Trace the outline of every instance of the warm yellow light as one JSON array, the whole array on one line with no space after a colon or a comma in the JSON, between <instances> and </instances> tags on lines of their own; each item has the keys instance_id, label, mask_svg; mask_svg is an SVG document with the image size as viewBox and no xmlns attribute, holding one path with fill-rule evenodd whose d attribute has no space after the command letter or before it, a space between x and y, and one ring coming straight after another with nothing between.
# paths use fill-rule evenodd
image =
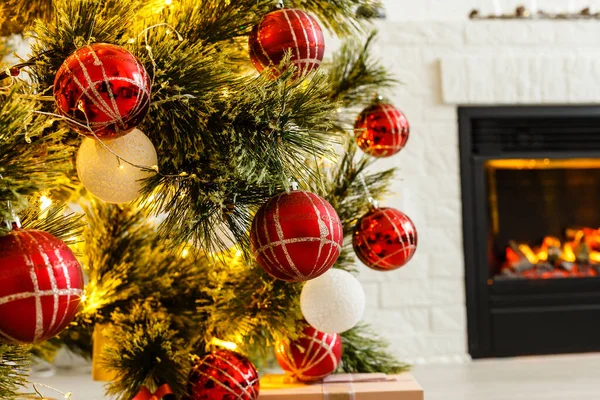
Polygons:
<instances>
[{"instance_id":1,"label":"warm yellow light","mask_svg":"<svg viewBox=\"0 0 600 400\"><path fill-rule=\"evenodd\" d=\"M212 338L210 343L213 345L217 346L222 347L229 350L234 351L237 349L237 345L235 343L221 340L217 338Z\"/></svg>"},{"instance_id":2,"label":"warm yellow light","mask_svg":"<svg viewBox=\"0 0 600 400\"><path fill-rule=\"evenodd\" d=\"M184 248L181 253L181 258L185 258L184 259L189 255L189 250L188 248Z\"/></svg>"},{"instance_id":3,"label":"warm yellow light","mask_svg":"<svg viewBox=\"0 0 600 400\"><path fill-rule=\"evenodd\" d=\"M590 260L595 262L596 263L600 263L600 252L595 252L595 251L590 253Z\"/></svg>"},{"instance_id":4,"label":"warm yellow light","mask_svg":"<svg viewBox=\"0 0 600 400\"><path fill-rule=\"evenodd\" d=\"M124 165L122 164L121 164L117 167L121 170L125 169L124 168Z\"/></svg>"},{"instance_id":5,"label":"warm yellow light","mask_svg":"<svg viewBox=\"0 0 600 400\"><path fill-rule=\"evenodd\" d=\"M81 297L81 313L84 315L91 315L95 314L97 310L104 306L104 305L108 303L106 299L110 297L106 291L107 290L99 290L94 283L90 283Z\"/></svg>"},{"instance_id":6,"label":"warm yellow light","mask_svg":"<svg viewBox=\"0 0 600 400\"><path fill-rule=\"evenodd\" d=\"M52 205L52 200L46 196L44 195L43 194L40 198L40 210L43 211L48 208Z\"/></svg>"},{"instance_id":7,"label":"warm yellow light","mask_svg":"<svg viewBox=\"0 0 600 400\"><path fill-rule=\"evenodd\" d=\"M576 235L574 239L574 242L578 244L579 244L585 235L583 231L584 230L579 230Z\"/></svg>"},{"instance_id":8,"label":"warm yellow light","mask_svg":"<svg viewBox=\"0 0 600 400\"><path fill-rule=\"evenodd\" d=\"M528 245L524 244L520 244L518 247L521 252L523 253L530 263L536 265L539 261L539 259Z\"/></svg>"},{"instance_id":9,"label":"warm yellow light","mask_svg":"<svg viewBox=\"0 0 600 400\"><path fill-rule=\"evenodd\" d=\"M165 0L165 5L169 6L170 5L172 4L172 0Z\"/></svg>"},{"instance_id":10,"label":"warm yellow light","mask_svg":"<svg viewBox=\"0 0 600 400\"><path fill-rule=\"evenodd\" d=\"M576 257L570 244L569 245L568 243L563 246L563 250L562 257L564 261L570 262L574 262L576 261Z\"/></svg>"},{"instance_id":11,"label":"warm yellow light","mask_svg":"<svg viewBox=\"0 0 600 400\"><path fill-rule=\"evenodd\" d=\"M548 257L548 255L546 251L540 251L537 255L538 259L541 261L547 261Z\"/></svg>"},{"instance_id":12,"label":"warm yellow light","mask_svg":"<svg viewBox=\"0 0 600 400\"><path fill-rule=\"evenodd\" d=\"M600 168L600 159L581 158L565 159L551 159L545 158L543 159L500 159L487 161L485 164L486 168L499 169L519 169L528 168L551 169L596 169Z\"/></svg>"}]
</instances>

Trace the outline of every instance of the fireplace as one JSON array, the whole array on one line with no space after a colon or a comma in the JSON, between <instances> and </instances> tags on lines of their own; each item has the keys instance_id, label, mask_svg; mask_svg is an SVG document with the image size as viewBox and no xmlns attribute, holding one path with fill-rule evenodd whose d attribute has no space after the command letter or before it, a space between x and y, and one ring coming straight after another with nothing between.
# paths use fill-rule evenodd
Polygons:
<instances>
[{"instance_id":1,"label":"fireplace","mask_svg":"<svg viewBox=\"0 0 600 400\"><path fill-rule=\"evenodd\" d=\"M459 107L460 145L469 352L473 358L573 352L600 351L600 107L556 107Z\"/></svg>"}]
</instances>

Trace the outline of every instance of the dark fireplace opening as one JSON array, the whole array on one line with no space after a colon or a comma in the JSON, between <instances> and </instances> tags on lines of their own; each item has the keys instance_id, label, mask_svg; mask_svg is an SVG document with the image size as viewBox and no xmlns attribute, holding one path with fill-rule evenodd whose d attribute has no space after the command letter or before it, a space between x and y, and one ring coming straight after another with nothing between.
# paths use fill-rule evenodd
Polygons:
<instances>
[{"instance_id":1,"label":"dark fireplace opening","mask_svg":"<svg viewBox=\"0 0 600 400\"><path fill-rule=\"evenodd\" d=\"M597 277L600 269L600 160L590 159L567 159L561 160L545 158L541 159L495 159L485 163L489 216L488 223L493 239L488 249L490 256L490 279L547 279Z\"/></svg>"},{"instance_id":2,"label":"dark fireplace opening","mask_svg":"<svg viewBox=\"0 0 600 400\"><path fill-rule=\"evenodd\" d=\"M469 351L473 358L573 352L600 351L600 217L600 107L554 107L472 107L459 109L461 168L469 346Z\"/></svg>"}]
</instances>

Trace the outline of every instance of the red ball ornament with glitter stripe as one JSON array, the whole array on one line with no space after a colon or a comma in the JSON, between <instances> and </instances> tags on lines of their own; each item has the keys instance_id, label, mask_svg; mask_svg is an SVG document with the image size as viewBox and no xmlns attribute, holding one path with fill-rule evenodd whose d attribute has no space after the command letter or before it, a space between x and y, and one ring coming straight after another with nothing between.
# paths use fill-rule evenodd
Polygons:
<instances>
[{"instance_id":1,"label":"red ball ornament with glitter stripe","mask_svg":"<svg viewBox=\"0 0 600 400\"><path fill-rule=\"evenodd\" d=\"M253 220L251 231L251 240L256 260L263 269L273 277L290 282L298 282L313 279L325 273L335 262L339 256L343 242L343 228L340 220L334 208L324 199L313 193L305 191L292 191L288 193L283 193L268 200L258 211Z\"/></svg>"},{"instance_id":2,"label":"red ball ornament with glitter stripe","mask_svg":"<svg viewBox=\"0 0 600 400\"><path fill-rule=\"evenodd\" d=\"M78 49L63 62L56 75L54 83L54 96L58 113L76 122L67 121L74 130L82 134L93 137L90 128L98 138L115 138L127 134L139 124L147 113L151 96L151 80L143 66L135 56L122 47L104 43L96 43Z\"/></svg>"},{"instance_id":3,"label":"red ball ornament with glitter stripe","mask_svg":"<svg viewBox=\"0 0 600 400\"><path fill-rule=\"evenodd\" d=\"M231 399L250 400L258 399L260 386L258 373L252 362L240 354L227 350L217 350L198 360L190 373L188 380L188 400L227 400Z\"/></svg>"},{"instance_id":4,"label":"red ball ornament with glitter stripe","mask_svg":"<svg viewBox=\"0 0 600 400\"><path fill-rule=\"evenodd\" d=\"M403 213L393 208L373 208L357 222L353 237L353 247L358 258L368 267L375 270L388 271L397 269L405 265L413 256L417 247L417 231L411 219Z\"/></svg>"},{"instance_id":5,"label":"red ball ornament with glitter stripe","mask_svg":"<svg viewBox=\"0 0 600 400\"><path fill-rule=\"evenodd\" d=\"M0 341L16 344L23 343L34 343L46 340L56 335L66 328L76 315L83 291L83 273L79 263L65 243L48 233L36 230L21 230L17 229L0 238Z\"/></svg>"},{"instance_id":6,"label":"red ball ornament with glitter stripe","mask_svg":"<svg viewBox=\"0 0 600 400\"><path fill-rule=\"evenodd\" d=\"M399 152L406 144L408 140L410 131L410 127L406 116L392 105L381 101L377 101L362 112L356 120L354 128L358 146L366 153L375 157L389 157Z\"/></svg>"},{"instance_id":7,"label":"red ball ornament with glitter stripe","mask_svg":"<svg viewBox=\"0 0 600 400\"><path fill-rule=\"evenodd\" d=\"M275 355L282 369L298 381L305 382L317 381L322 379L334 372L340 364L342 355L342 342L339 335L321 332L310 326L304 328L302 337L295 341L284 340L277 343L275 347Z\"/></svg>"},{"instance_id":8,"label":"red ball ornament with glitter stripe","mask_svg":"<svg viewBox=\"0 0 600 400\"><path fill-rule=\"evenodd\" d=\"M325 44L322 29L314 18L305 12L297 9L281 9L266 14L258 25L253 28L249 38L249 51L251 60L258 71L262 72L265 68L269 68L274 76L278 76L280 72L278 68L288 52L290 54L290 62L297 67L300 74L306 74L319 67L324 56Z\"/></svg>"}]
</instances>

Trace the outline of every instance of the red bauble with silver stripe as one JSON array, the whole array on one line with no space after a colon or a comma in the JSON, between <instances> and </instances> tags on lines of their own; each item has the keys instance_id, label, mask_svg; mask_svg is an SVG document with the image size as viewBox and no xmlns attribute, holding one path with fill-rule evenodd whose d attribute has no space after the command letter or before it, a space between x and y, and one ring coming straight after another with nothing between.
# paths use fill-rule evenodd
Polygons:
<instances>
[{"instance_id":1,"label":"red bauble with silver stripe","mask_svg":"<svg viewBox=\"0 0 600 400\"><path fill-rule=\"evenodd\" d=\"M334 208L324 199L313 193L305 191L293 191L289 193L283 193L268 200L258 211L253 220L251 231L251 240L256 260L267 273L276 278L290 282L306 281L318 277L327 271L335 262L339 256L343 242L343 228L340 220Z\"/></svg>"},{"instance_id":2,"label":"red bauble with silver stripe","mask_svg":"<svg viewBox=\"0 0 600 400\"><path fill-rule=\"evenodd\" d=\"M406 116L392 105L384 102L377 102L364 110L357 119L354 126L357 144L366 153L375 157L388 157L397 153L405 146L409 137L410 128Z\"/></svg>"},{"instance_id":3,"label":"red bauble with silver stripe","mask_svg":"<svg viewBox=\"0 0 600 400\"><path fill-rule=\"evenodd\" d=\"M278 76L280 72L278 68L289 51L291 63L297 67L300 74L305 74L319 67L324 56L325 44L322 29L314 18L305 12L297 9L281 9L266 14L258 25L253 28L249 38L249 50L251 61L260 73L266 68L270 68L273 75Z\"/></svg>"},{"instance_id":4,"label":"red bauble with silver stripe","mask_svg":"<svg viewBox=\"0 0 600 400\"><path fill-rule=\"evenodd\" d=\"M337 368L341 361L342 353L342 342L339 335L321 332L308 325L303 332L303 336L297 340L292 342L283 340L277 343L275 347L275 351L276 357L282 369L298 381L305 382L317 381L322 379L334 372Z\"/></svg>"},{"instance_id":5,"label":"red bauble with silver stripe","mask_svg":"<svg viewBox=\"0 0 600 400\"><path fill-rule=\"evenodd\" d=\"M83 291L83 273L79 263L65 243L48 233L36 230L13 230L5 236L0 237L0 341L17 344L22 343L33 343L46 340L56 335L66 328L76 315Z\"/></svg>"},{"instance_id":6,"label":"red bauble with silver stripe","mask_svg":"<svg viewBox=\"0 0 600 400\"><path fill-rule=\"evenodd\" d=\"M103 43L96 43L78 49L64 61L56 75L54 83L54 96L58 113L80 124L67 121L74 130L88 136L93 136L85 126L89 126L96 136L103 138L113 138L125 135L136 127L148 112L151 94L151 80L140 61L126 49L115 45Z\"/></svg>"},{"instance_id":7,"label":"red bauble with silver stripe","mask_svg":"<svg viewBox=\"0 0 600 400\"><path fill-rule=\"evenodd\" d=\"M260 386L258 373L252 362L240 354L227 350L217 350L198 360L190 373L188 380L188 399L193 400L225 400L229 399L252 400L258 399Z\"/></svg>"},{"instance_id":8,"label":"red bauble with silver stripe","mask_svg":"<svg viewBox=\"0 0 600 400\"><path fill-rule=\"evenodd\" d=\"M405 265L413 256L417 247L417 231L411 219L403 213L393 208L374 208L364 216L357 223L353 237L353 247L358 258L368 267L375 270L388 271L397 269Z\"/></svg>"}]
</instances>

